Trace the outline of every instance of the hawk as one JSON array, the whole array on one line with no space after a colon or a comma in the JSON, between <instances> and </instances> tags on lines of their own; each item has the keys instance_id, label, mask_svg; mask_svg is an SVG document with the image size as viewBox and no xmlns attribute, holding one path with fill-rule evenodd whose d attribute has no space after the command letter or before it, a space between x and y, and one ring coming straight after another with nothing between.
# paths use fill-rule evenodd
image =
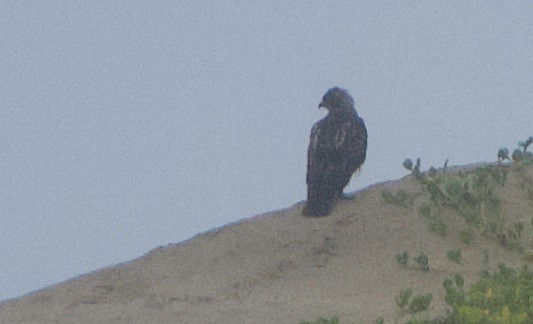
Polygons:
<instances>
[{"instance_id":1,"label":"hawk","mask_svg":"<svg viewBox=\"0 0 533 324\"><path fill-rule=\"evenodd\" d=\"M302 214L309 216L324 216L329 214L333 207L333 201L337 198L344 198L343 189L348 184L353 173L357 171L363 164L366 158L367 138L367 131L363 119L358 114L354 107L354 101L347 90L335 87L328 90L323 97L319 107L327 108L328 112L326 117L316 123L312 128L308 150L308 160L306 180L308 190L307 201Z\"/></svg>"}]
</instances>

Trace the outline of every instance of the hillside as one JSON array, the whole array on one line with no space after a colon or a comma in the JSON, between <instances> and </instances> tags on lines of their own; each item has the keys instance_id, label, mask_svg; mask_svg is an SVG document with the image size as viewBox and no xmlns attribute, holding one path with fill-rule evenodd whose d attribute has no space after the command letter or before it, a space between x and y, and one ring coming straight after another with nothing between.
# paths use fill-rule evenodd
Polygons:
<instances>
[{"instance_id":1,"label":"hillside","mask_svg":"<svg viewBox=\"0 0 533 324\"><path fill-rule=\"evenodd\" d=\"M415 293L433 293L433 300L428 311L431 316L445 314L443 279L452 277L457 272L463 273L467 287L476 280L483 266L484 255L488 252L490 269L500 262L515 267L531 261L533 241L533 166L515 166L490 166L502 174L501 183L492 186L489 193L498 199L496 211L482 204L475 208L479 213L469 222L453 204L454 181L470 181L468 174L480 166L468 166L448 170L446 177L441 169L438 176L452 178L444 187L451 197L438 202L434 188L411 175L398 180L375 185L355 193L355 198L338 203L332 215L322 218L306 218L301 216L302 202L288 209L257 216L199 235L185 242L155 249L136 260L100 270L4 303L0 307L0 323L292 323L337 315L342 323L371 322L382 315L390 323L397 316L395 298L403 288L412 288ZM410 263L403 269L395 257L404 250L414 257L422 252L428 257L429 271L424 271ZM446 255L450 249L461 249L462 255L460 263L449 260ZM526 226L516 238L509 231L519 222Z\"/></svg>"}]
</instances>

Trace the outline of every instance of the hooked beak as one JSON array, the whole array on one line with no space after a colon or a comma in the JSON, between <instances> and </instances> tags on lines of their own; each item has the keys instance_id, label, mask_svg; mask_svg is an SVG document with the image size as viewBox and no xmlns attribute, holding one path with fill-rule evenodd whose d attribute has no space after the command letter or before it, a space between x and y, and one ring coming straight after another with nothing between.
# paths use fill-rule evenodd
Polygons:
<instances>
[{"instance_id":1,"label":"hooked beak","mask_svg":"<svg viewBox=\"0 0 533 324\"><path fill-rule=\"evenodd\" d=\"M321 102L318 107L319 107L319 109L323 107L325 108L327 106L322 102Z\"/></svg>"}]
</instances>

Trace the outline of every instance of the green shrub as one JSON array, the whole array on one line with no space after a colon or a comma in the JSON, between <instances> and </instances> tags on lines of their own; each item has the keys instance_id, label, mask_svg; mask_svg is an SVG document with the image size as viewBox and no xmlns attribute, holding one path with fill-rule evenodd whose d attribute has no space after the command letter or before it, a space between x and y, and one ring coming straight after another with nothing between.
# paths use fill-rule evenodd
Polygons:
<instances>
[{"instance_id":1,"label":"green shrub","mask_svg":"<svg viewBox=\"0 0 533 324\"><path fill-rule=\"evenodd\" d=\"M473 285L467 293L463 289L464 281L458 273L453 279L444 280L443 285L446 293L445 300L453 309L448 319L453 323L531 323L533 319L533 274L525 265L518 272L501 264L498 270L492 274L487 274L481 277L478 282Z\"/></svg>"},{"instance_id":2,"label":"green shrub","mask_svg":"<svg viewBox=\"0 0 533 324\"><path fill-rule=\"evenodd\" d=\"M467 173L449 174L442 173L427 177L421 177L421 183L427 194L427 199L421 203L418 209L419 214L427 220L430 231L438 235L445 236L449 231L447 216L451 210L461 216L466 222L468 226L468 231L463 231L460 235L461 240L467 244L471 244L473 240L473 229L478 229L483 233L488 233L495 237L499 234L504 233L504 224L501 214L501 200L496 194L498 189L505 186L508 174L508 168L492 165L479 167Z\"/></svg>"},{"instance_id":3,"label":"green shrub","mask_svg":"<svg viewBox=\"0 0 533 324\"><path fill-rule=\"evenodd\" d=\"M410 258L408 252L404 251L405 252L399 253L395 256L398 263L398 265L402 268L409 268L419 270L421 270L425 272L429 271L429 267L428 260L427 256L422 252L416 257L412 258L412 260L416 262L416 265L409 265L409 260Z\"/></svg>"},{"instance_id":4,"label":"green shrub","mask_svg":"<svg viewBox=\"0 0 533 324\"><path fill-rule=\"evenodd\" d=\"M402 268L406 268L408 263L409 257L409 256L408 252L405 251L396 255L396 259L398 263L398 265Z\"/></svg>"},{"instance_id":5,"label":"green shrub","mask_svg":"<svg viewBox=\"0 0 533 324\"><path fill-rule=\"evenodd\" d=\"M459 233L460 240L464 243L468 245L471 245L474 239L474 234L472 230L470 229L466 230L460 230Z\"/></svg>"},{"instance_id":6,"label":"green shrub","mask_svg":"<svg viewBox=\"0 0 533 324\"><path fill-rule=\"evenodd\" d=\"M412 314L427 310L431 302L433 296L429 293L430 294L422 295L416 295L411 302L409 306L409 313Z\"/></svg>"},{"instance_id":7,"label":"green shrub","mask_svg":"<svg viewBox=\"0 0 533 324\"><path fill-rule=\"evenodd\" d=\"M417 262L419 269L423 270L425 272L429 271L429 267L428 260L427 256L423 253L421 252L418 257L415 258L416 263Z\"/></svg>"},{"instance_id":8,"label":"green shrub","mask_svg":"<svg viewBox=\"0 0 533 324\"><path fill-rule=\"evenodd\" d=\"M399 293L399 294L395 299L397 307L400 309L405 309L413 292L412 289L408 288L403 290Z\"/></svg>"},{"instance_id":9,"label":"green shrub","mask_svg":"<svg viewBox=\"0 0 533 324\"><path fill-rule=\"evenodd\" d=\"M461 259L461 250L459 249L451 249L453 250L448 250L447 253L446 253L449 260L454 261L458 263L460 263Z\"/></svg>"},{"instance_id":10,"label":"green shrub","mask_svg":"<svg viewBox=\"0 0 533 324\"><path fill-rule=\"evenodd\" d=\"M397 307L397 313L395 323L398 323L399 318L407 314L411 314L412 318L408 323L416 323L419 321L415 315L428 309L433 297L430 293L425 295L419 294L415 295L412 299L413 294L413 290L409 288L403 289L395 299ZM383 317L380 317L376 322L384 323Z\"/></svg>"}]
</instances>

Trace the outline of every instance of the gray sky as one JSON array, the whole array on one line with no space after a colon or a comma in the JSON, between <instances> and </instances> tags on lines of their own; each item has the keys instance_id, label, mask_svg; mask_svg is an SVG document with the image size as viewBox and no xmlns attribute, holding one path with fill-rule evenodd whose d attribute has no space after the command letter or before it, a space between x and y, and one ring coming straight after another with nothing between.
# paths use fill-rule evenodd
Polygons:
<instances>
[{"instance_id":1,"label":"gray sky","mask_svg":"<svg viewBox=\"0 0 533 324\"><path fill-rule=\"evenodd\" d=\"M495 160L499 146L515 147L517 142L533 134L533 2L527 1L154 1L10 1L0 1L0 301L106 266L135 258L160 245L182 241L202 231L263 212L287 207L305 199L306 148L311 125L326 114L316 108L325 90L336 85L349 89L355 98L357 109L366 122L369 133L367 163L348 191L405 175L401 165L404 157L422 157L423 170L432 165L441 166L448 157L452 165Z\"/></svg>"}]
</instances>

